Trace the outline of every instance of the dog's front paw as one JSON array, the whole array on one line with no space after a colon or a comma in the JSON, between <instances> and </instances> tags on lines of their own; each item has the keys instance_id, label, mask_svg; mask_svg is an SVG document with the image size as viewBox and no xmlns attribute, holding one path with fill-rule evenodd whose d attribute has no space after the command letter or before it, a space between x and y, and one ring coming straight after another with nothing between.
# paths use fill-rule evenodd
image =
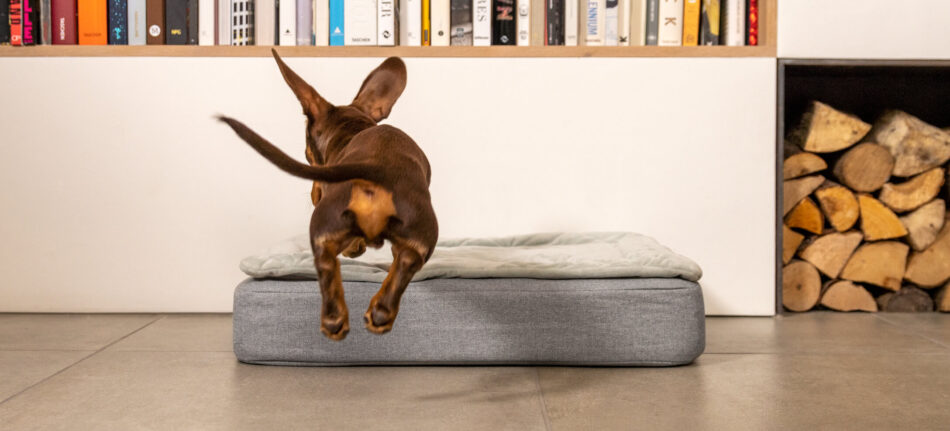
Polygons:
<instances>
[{"instance_id":1,"label":"dog's front paw","mask_svg":"<svg viewBox=\"0 0 950 431\"><path fill-rule=\"evenodd\" d=\"M364 325L369 331L378 335L381 335L391 331L396 317L396 312L393 312L381 306L374 301L364 314L363 319Z\"/></svg>"},{"instance_id":2,"label":"dog's front paw","mask_svg":"<svg viewBox=\"0 0 950 431\"><path fill-rule=\"evenodd\" d=\"M341 341L346 337L349 331L348 315L344 314L345 315L332 317L326 316L321 319L321 332L328 338L335 341Z\"/></svg>"}]
</instances>

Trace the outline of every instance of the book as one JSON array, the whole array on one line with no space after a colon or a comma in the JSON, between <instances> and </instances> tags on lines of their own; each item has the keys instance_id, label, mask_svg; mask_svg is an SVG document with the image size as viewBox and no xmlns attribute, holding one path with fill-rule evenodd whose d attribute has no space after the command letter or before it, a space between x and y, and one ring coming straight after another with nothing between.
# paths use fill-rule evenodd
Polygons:
<instances>
[{"instance_id":1,"label":"book","mask_svg":"<svg viewBox=\"0 0 950 431\"><path fill-rule=\"evenodd\" d=\"M745 42L745 0L722 0L720 12L721 14L721 41L723 45L732 46L743 46Z\"/></svg>"},{"instance_id":2,"label":"book","mask_svg":"<svg viewBox=\"0 0 950 431\"><path fill-rule=\"evenodd\" d=\"M564 45L564 35L565 21L564 17L565 7L565 1L571 0L545 0L546 7L545 14L545 44L551 46Z\"/></svg>"},{"instance_id":3,"label":"book","mask_svg":"<svg viewBox=\"0 0 950 431\"><path fill-rule=\"evenodd\" d=\"M108 0L107 8L108 12L108 22L109 28L108 45L128 45L128 4L127 0Z\"/></svg>"},{"instance_id":4,"label":"book","mask_svg":"<svg viewBox=\"0 0 950 431\"><path fill-rule=\"evenodd\" d=\"M430 7L431 35L431 46L450 46L450 0L430 0Z\"/></svg>"},{"instance_id":5,"label":"book","mask_svg":"<svg viewBox=\"0 0 950 431\"><path fill-rule=\"evenodd\" d=\"M147 28L146 45L160 45L164 44L165 22L164 16L165 12L165 5L164 0L146 0L146 24Z\"/></svg>"},{"instance_id":6,"label":"book","mask_svg":"<svg viewBox=\"0 0 950 431\"><path fill-rule=\"evenodd\" d=\"M582 2L578 0L565 0L564 15L563 19L564 25L563 29L564 39L564 45L569 46L577 46L579 42L578 38L579 28L579 9Z\"/></svg>"},{"instance_id":7,"label":"book","mask_svg":"<svg viewBox=\"0 0 950 431\"><path fill-rule=\"evenodd\" d=\"M517 46L530 46L531 38L531 19L530 0L516 0L517 12L516 22L517 34Z\"/></svg>"},{"instance_id":8,"label":"book","mask_svg":"<svg viewBox=\"0 0 950 431\"><path fill-rule=\"evenodd\" d=\"M490 46L492 41L492 37L491 1L489 0L474 0L473 25L473 46Z\"/></svg>"},{"instance_id":9,"label":"book","mask_svg":"<svg viewBox=\"0 0 950 431\"><path fill-rule=\"evenodd\" d=\"M313 45L313 37L312 32L313 4L312 0L296 0L296 45Z\"/></svg>"},{"instance_id":10,"label":"book","mask_svg":"<svg viewBox=\"0 0 950 431\"><path fill-rule=\"evenodd\" d=\"M629 4L628 17L629 29L627 33L629 36L629 45L634 46L641 46L645 44L646 14L646 0L630 0Z\"/></svg>"},{"instance_id":11,"label":"book","mask_svg":"<svg viewBox=\"0 0 950 431\"><path fill-rule=\"evenodd\" d=\"M429 46L431 43L431 33L430 10L430 0L421 0L421 29L420 33L421 37L421 46Z\"/></svg>"},{"instance_id":12,"label":"book","mask_svg":"<svg viewBox=\"0 0 950 431\"><path fill-rule=\"evenodd\" d=\"M746 45L753 46L758 45L758 21L759 17L758 8L758 0L748 0L747 29L747 34Z\"/></svg>"},{"instance_id":13,"label":"book","mask_svg":"<svg viewBox=\"0 0 950 431\"><path fill-rule=\"evenodd\" d=\"M606 4L605 0L586 0L586 9L584 13L584 44L591 46L603 46L605 41L605 12Z\"/></svg>"},{"instance_id":14,"label":"book","mask_svg":"<svg viewBox=\"0 0 950 431\"><path fill-rule=\"evenodd\" d=\"M682 0L663 0L659 6L659 15L658 46L682 46L683 24L683 4Z\"/></svg>"},{"instance_id":15,"label":"book","mask_svg":"<svg viewBox=\"0 0 950 431\"><path fill-rule=\"evenodd\" d=\"M313 22L314 44L318 46L329 46L329 0L314 0L313 15Z\"/></svg>"},{"instance_id":16,"label":"book","mask_svg":"<svg viewBox=\"0 0 950 431\"><path fill-rule=\"evenodd\" d=\"M38 44L51 44L52 37L51 30L51 0L40 0L39 3L40 8L39 13L39 23L40 27Z\"/></svg>"},{"instance_id":17,"label":"book","mask_svg":"<svg viewBox=\"0 0 950 431\"><path fill-rule=\"evenodd\" d=\"M630 26L629 20L630 16L630 0L619 0L617 9L618 17L618 46L629 46Z\"/></svg>"},{"instance_id":18,"label":"book","mask_svg":"<svg viewBox=\"0 0 950 431\"><path fill-rule=\"evenodd\" d=\"M329 46L343 46L345 41L344 14L344 0L329 0Z\"/></svg>"},{"instance_id":19,"label":"book","mask_svg":"<svg viewBox=\"0 0 950 431\"><path fill-rule=\"evenodd\" d=\"M80 45L106 45L108 41L107 8L106 0L78 0L77 4L78 14L78 41Z\"/></svg>"},{"instance_id":20,"label":"book","mask_svg":"<svg viewBox=\"0 0 950 431\"><path fill-rule=\"evenodd\" d=\"M450 16L451 33L450 44L453 46L472 46L472 28L473 24L472 17L472 12L473 0L451 0L451 18Z\"/></svg>"},{"instance_id":21,"label":"book","mask_svg":"<svg viewBox=\"0 0 950 431\"><path fill-rule=\"evenodd\" d=\"M700 4L699 0L684 0L683 17L683 25L682 46L697 46L699 41Z\"/></svg>"},{"instance_id":22,"label":"book","mask_svg":"<svg viewBox=\"0 0 950 431\"><path fill-rule=\"evenodd\" d=\"M146 0L128 0L128 45L146 45L146 40L147 29L146 22Z\"/></svg>"},{"instance_id":23,"label":"book","mask_svg":"<svg viewBox=\"0 0 950 431\"><path fill-rule=\"evenodd\" d=\"M279 31L277 43L281 46L292 46L296 45L296 18L297 14L296 9L297 4L295 0L284 0L278 1L277 8L278 8L277 23ZM344 2L348 4L353 0ZM265 32L267 29L263 29Z\"/></svg>"},{"instance_id":24,"label":"book","mask_svg":"<svg viewBox=\"0 0 950 431\"><path fill-rule=\"evenodd\" d=\"M10 44L10 37L11 33L10 24L10 17L9 13L10 11L9 2L0 0L0 45L6 45Z\"/></svg>"},{"instance_id":25,"label":"book","mask_svg":"<svg viewBox=\"0 0 950 431\"><path fill-rule=\"evenodd\" d=\"M215 17L215 10L214 8L215 0L197 0L198 9L197 18L197 45L209 46L214 45L215 31L214 23ZM135 0L129 0L130 2Z\"/></svg>"},{"instance_id":26,"label":"book","mask_svg":"<svg viewBox=\"0 0 950 431\"><path fill-rule=\"evenodd\" d=\"M604 46L619 46L619 14L618 10L619 4L618 0L605 0L604 19Z\"/></svg>"},{"instance_id":27,"label":"book","mask_svg":"<svg viewBox=\"0 0 950 431\"><path fill-rule=\"evenodd\" d=\"M40 40L39 9L39 0L21 0L22 28L22 45L26 46L39 44Z\"/></svg>"},{"instance_id":28,"label":"book","mask_svg":"<svg viewBox=\"0 0 950 431\"><path fill-rule=\"evenodd\" d=\"M377 44L380 46L394 46L396 41L396 23L394 3L395 0L378 0L377 31Z\"/></svg>"},{"instance_id":29,"label":"book","mask_svg":"<svg viewBox=\"0 0 950 431\"><path fill-rule=\"evenodd\" d=\"M645 38L645 45L656 46L658 41L658 33L659 27L658 23L659 3L660 0L646 0Z\"/></svg>"},{"instance_id":30,"label":"book","mask_svg":"<svg viewBox=\"0 0 950 431\"><path fill-rule=\"evenodd\" d=\"M546 44L545 31L545 26L546 0L535 0L530 2L530 33L530 44L533 46L542 46Z\"/></svg>"},{"instance_id":31,"label":"book","mask_svg":"<svg viewBox=\"0 0 950 431\"><path fill-rule=\"evenodd\" d=\"M255 26L254 25L254 5L253 0L231 0L231 45L236 46L254 45ZM166 28L168 28L168 23L166 20ZM166 30L167 34L171 30Z\"/></svg>"},{"instance_id":32,"label":"book","mask_svg":"<svg viewBox=\"0 0 950 431\"><path fill-rule=\"evenodd\" d=\"M376 26L377 12L377 7L376 0L344 0L344 20L345 36L344 45L361 46L369 46L376 45L377 30Z\"/></svg>"},{"instance_id":33,"label":"book","mask_svg":"<svg viewBox=\"0 0 950 431\"><path fill-rule=\"evenodd\" d=\"M231 45L231 15L230 0L215 0L216 14L216 32L215 45Z\"/></svg>"},{"instance_id":34,"label":"book","mask_svg":"<svg viewBox=\"0 0 950 431\"><path fill-rule=\"evenodd\" d=\"M517 36L515 0L492 0L493 7L492 14L492 45L516 45Z\"/></svg>"},{"instance_id":35,"label":"book","mask_svg":"<svg viewBox=\"0 0 950 431\"><path fill-rule=\"evenodd\" d=\"M198 0L188 0L186 3L186 21L187 23L186 28L187 30L186 37L188 45L198 45L198 40L199 34L198 27L199 21Z\"/></svg>"},{"instance_id":36,"label":"book","mask_svg":"<svg viewBox=\"0 0 950 431\"><path fill-rule=\"evenodd\" d=\"M12 46L21 46L23 43L23 17L21 0L9 0L8 17L10 28L10 42Z\"/></svg>"},{"instance_id":37,"label":"book","mask_svg":"<svg viewBox=\"0 0 950 431\"><path fill-rule=\"evenodd\" d=\"M277 3L273 0L255 0L254 22L255 38L255 45L271 46L276 45L277 23Z\"/></svg>"},{"instance_id":38,"label":"book","mask_svg":"<svg viewBox=\"0 0 950 431\"><path fill-rule=\"evenodd\" d=\"M187 4L188 0L166 0L165 5L166 34L164 42L168 45L185 45L188 43L187 34Z\"/></svg>"},{"instance_id":39,"label":"book","mask_svg":"<svg viewBox=\"0 0 950 431\"><path fill-rule=\"evenodd\" d=\"M700 45L720 45L720 0L702 0L700 23Z\"/></svg>"}]
</instances>

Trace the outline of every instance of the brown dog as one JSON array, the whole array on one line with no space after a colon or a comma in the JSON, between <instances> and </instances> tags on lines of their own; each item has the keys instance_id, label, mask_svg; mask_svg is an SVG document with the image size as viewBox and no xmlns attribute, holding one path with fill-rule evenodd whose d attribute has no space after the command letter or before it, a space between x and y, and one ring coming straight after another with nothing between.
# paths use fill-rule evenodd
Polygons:
<instances>
[{"instance_id":1,"label":"brown dog","mask_svg":"<svg viewBox=\"0 0 950 431\"><path fill-rule=\"evenodd\" d=\"M390 331L398 312L401 297L412 277L431 256L438 237L438 226L429 196L430 166L423 152L410 137L395 127L376 124L387 117L406 84L406 69L403 61L396 57L388 58L366 78L353 102L346 106L332 106L282 61L274 49L273 54L285 80L301 103L307 121L306 136L308 165L296 161L238 121L223 116L218 118L229 125L240 137L271 162L290 174L313 181L312 198L315 206L310 226L311 243L322 296L321 331L331 340L343 340L349 331L348 312L344 299L338 254L354 257L364 253L366 244L379 249L387 239L391 243L394 260L380 290L373 297L363 319L366 328L377 335Z\"/></svg>"}]
</instances>

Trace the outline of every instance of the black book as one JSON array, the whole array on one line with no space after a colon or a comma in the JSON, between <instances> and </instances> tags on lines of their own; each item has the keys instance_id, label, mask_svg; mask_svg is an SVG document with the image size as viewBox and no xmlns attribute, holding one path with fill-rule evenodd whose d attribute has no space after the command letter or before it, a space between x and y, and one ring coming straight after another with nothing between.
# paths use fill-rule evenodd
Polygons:
<instances>
[{"instance_id":1,"label":"black book","mask_svg":"<svg viewBox=\"0 0 950 431\"><path fill-rule=\"evenodd\" d=\"M198 34L199 36L198 23L199 18L198 11L198 0L187 0L187 43L190 45L198 45Z\"/></svg>"},{"instance_id":2,"label":"black book","mask_svg":"<svg viewBox=\"0 0 950 431\"><path fill-rule=\"evenodd\" d=\"M109 29L108 40L108 45L128 45L128 0L108 0L107 8Z\"/></svg>"},{"instance_id":3,"label":"black book","mask_svg":"<svg viewBox=\"0 0 950 431\"><path fill-rule=\"evenodd\" d=\"M9 19L9 3L3 0L0 0L0 45L6 45L10 43L11 29Z\"/></svg>"},{"instance_id":4,"label":"black book","mask_svg":"<svg viewBox=\"0 0 950 431\"><path fill-rule=\"evenodd\" d=\"M545 41L547 45L565 45L564 22L564 15L565 5L564 0L545 0ZM581 15L586 17L586 10L583 10ZM579 39L583 41L583 35L578 35Z\"/></svg>"},{"instance_id":5,"label":"black book","mask_svg":"<svg viewBox=\"0 0 950 431\"><path fill-rule=\"evenodd\" d=\"M22 16L22 27L23 35L22 39L23 45L37 45L41 44L41 34L42 32L40 20L40 0L22 0L21 6Z\"/></svg>"},{"instance_id":6,"label":"black book","mask_svg":"<svg viewBox=\"0 0 950 431\"><path fill-rule=\"evenodd\" d=\"M516 21L515 0L492 0L492 45L516 45Z\"/></svg>"},{"instance_id":7,"label":"black book","mask_svg":"<svg viewBox=\"0 0 950 431\"><path fill-rule=\"evenodd\" d=\"M165 5L165 22L166 32L165 43L168 45L184 45L188 43L187 12L187 0L166 0Z\"/></svg>"}]
</instances>

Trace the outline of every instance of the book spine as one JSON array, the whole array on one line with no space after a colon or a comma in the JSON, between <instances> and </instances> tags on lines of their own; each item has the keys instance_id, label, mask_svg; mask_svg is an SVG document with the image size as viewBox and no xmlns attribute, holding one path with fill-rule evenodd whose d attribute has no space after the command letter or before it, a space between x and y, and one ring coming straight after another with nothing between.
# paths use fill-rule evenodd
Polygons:
<instances>
[{"instance_id":1,"label":"book spine","mask_svg":"<svg viewBox=\"0 0 950 431\"><path fill-rule=\"evenodd\" d=\"M165 6L166 32L165 43L169 45L187 45L187 0L166 0Z\"/></svg>"},{"instance_id":2,"label":"book spine","mask_svg":"<svg viewBox=\"0 0 950 431\"><path fill-rule=\"evenodd\" d=\"M376 29L377 7L376 0L344 0L344 18L345 38L344 45L353 46L369 46L376 45L377 27Z\"/></svg>"},{"instance_id":3,"label":"book spine","mask_svg":"<svg viewBox=\"0 0 950 431\"><path fill-rule=\"evenodd\" d=\"M197 3L198 8L197 13L197 45L208 46L214 45L214 38L215 34L214 23L215 15L214 0L198 0Z\"/></svg>"},{"instance_id":4,"label":"book spine","mask_svg":"<svg viewBox=\"0 0 950 431\"><path fill-rule=\"evenodd\" d=\"M489 0L474 0L473 29L473 46L490 46L492 41L492 37L491 1Z\"/></svg>"},{"instance_id":5,"label":"book spine","mask_svg":"<svg viewBox=\"0 0 950 431\"><path fill-rule=\"evenodd\" d=\"M530 46L531 42L531 24L530 20L531 16L530 5L530 0L516 0L517 5L516 29L517 27L517 46Z\"/></svg>"},{"instance_id":6,"label":"book spine","mask_svg":"<svg viewBox=\"0 0 950 431\"><path fill-rule=\"evenodd\" d=\"M146 45L146 0L128 0L128 45Z\"/></svg>"},{"instance_id":7,"label":"book spine","mask_svg":"<svg viewBox=\"0 0 950 431\"><path fill-rule=\"evenodd\" d=\"M296 45L303 46L312 45L312 30L313 4L312 0L296 0Z\"/></svg>"},{"instance_id":8,"label":"book spine","mask_svg":"<svg viewBox=\"0 0 950 431\"><path fill-rule=\"evenodd\" d=\"M565 0L545 0L546 5L545 18L545 44L551 46L564 45L565 40L564 36L565 22L564 16L565 8Z\"/></svg>"},{"instance_id":9,"label":"book spine","mask_svg":"<svg viewBox=\"0 0 950 431\"><path fill-rule=\"evenodd\" d=\"M723 45L732 46L740 46L744 45L745 39L744 25L745 15L743 11L744 7L744 0L723 0L721 11L721 28L723 40Z\"/></svg>"},{"instance_id":10,"label":"book spine","mask_svg":"<svg viewBox=\"0 0 950 431\"><path fill-rule=\"evenodd\" d=\"M108 40L107 9L106 0L78 0L78 41L80 45L106 45Z\"/></svg>"},{"instance_id":11,"label":"book spine","mask_svg":"<svg viewBox=\"0 0 950 431\"><path fill-rule=\"evenodd\" d=\"M109 28L108 45L128 45L128 4L127 0L108 0L108 18Z\"/></svg>"},{"instance_id":12,"label":"book spine","mask_svg":"<svg viewBox=\"0 0 950 431\"><path fill-rule=\"evenodd\" d=\"M292 46L296 45L296 0L284 0L278 2L278 19L279 37L278 44L282 46ZM350 1L345 2L350 4Z\"/></svg>"},{"instance_id":13,"label":"book spine","mask_svg":"<svg viewBox=\"0 0 950 431\"><path fill-rule=\"evenodd\" d=\"M546 44L545 31L545 26L546 0L535 0L529 1L530 5L530 45L535 46L542 46Z\"/></svg>"},{"instance_id":14,"label":"book spine","mask_svg":"<svg viewBox=\"0 0 950 431\"><path fill-rule=\"evenodd\" d=\"M748 29L747 34L747 45L752 46L758 46L758 25L759 19L758 4L758 0L748 0L748 15L747 25Z\"/></svg>"},{"instance_id":15,"label":"book spine","mask_svg":"<svg viewBox=\"0 0 950 431\"><path fill-rule=\"evenodd\" d=\"M702 0L700 23L700 44L708 46L720 44L720 0Z\"/></svg>"},{"instance_id":16,"label":"book spine","mask_svg":"<svg viewBox=\"0 0 950 431\"><path fill-rule=\"evenodd\" d=\"M314 44L318 46L329 46L329 0L314 0L313 15L313 22Z\"/></svg>"},{"instance_id":17,"label":"book spine","mask_svg":"<svg viewBox=\"0 0 950 431\"><path fill-rule=\"evenodd\" d=\"M516 45L517 32L515 18L516 14L515 9L515 0L493 0L492 25L492 45Z\"/></svg>"},{"instance_id":18,"label":"book spine","mask_svg":"<svg viewBox=\"0 0 950 431\"><path fill-rule=\"evenodd\" d=\"M276 13L277 3L273 0L255 0L254 22L255 36L255 45L274 46L277 26L277 11Z\"/></svg>"},{"instance_id":19,"label":"book spine","mask_svg":"<svg viewBox=\"0 0 950 431\"><path fill-rule=\"evenodd\" d=\"M630 0L629 16L628 20L629 26L629 30L630 46L641 46L645 44L646 14L646 0Z\"/></svg>"},{"instance_id":20,"label":"book spine","mask_svg":"<svg viewBox=\"0 0 950 431\"><path fill-rule=\"evenodd\" d=\"M431 8L430 12L431 20L431 46L450 46L450 23L451 17L450 0L431 0Z\"/></svg>"},{"instance_id":21,"label":"book spine","mask_svg":"<svg viewBox=\"0 0 950 431\"><path fill-rule=\"evenodd\" d=\"M430 5L430 0L421 0L421 46L429 46L431 43L431 38Z\"/></svg>"},{"instance_id":22,"label":"book spine","mask_svg":"<svg viewBox=\"0 0 950 431\"><path fill-rule=\"evenodd\" d=\"M630 42L630 25L629 21L630 15L630 0L619 0L619 4L617 9L618 17L618 46L629 46Z\"/></svg>"},{"instance_id":23,"label":"book spine","mask_svg":"<svg viewBox=\"0 0 950 431\"><path fill-rule=\"evenodd\" d=\"M565 46L577 46L580 42L579 38L580 27L579 11L583 0L565 0L563 20L563 30L562 30Z\"/></svg>"},{"instance_id":24,"label":"book spine","mask_svg":"<svg viewBox=\"0 0 950 431\"><path fill-rule=\"evenodd\" d=\"M8 18L10 27L10 42L12 46L19 46L23 45L23 17L21 0L9 0Z\"/></svg>"},{"instance_id":25,"label":"book spine","mask_svg":"<svg viewBox=\"0 0 950 431\"><path fill-rule=\"evenodd\" d=\"M697 46L699 41L699 25L700 7L699 0L685 0L683 11L683 25L682 46Z\"/></svg>"},{"instance_id":26,"label":"book spine","mask_svg":"<svg viewBox=\"0 0 950 431\"><path fill-rule=\"evenodd\" d=\"M215 4L216 10L216 45L231 45L231 15L230 0L216 0Z\"/></svg>"},{"instance_id":27,"label":"book spine","mask_svg":"<svg viewBox=\"0 0 950 431\"><path fill-rule=\"evenodd\" d=\"M254 25L253 0L231 0L231 44L237 46L254 45ZM166 26L170 28L170 23ZM169 28L166 33L170 32Z\"/></svg>"},{"instance_id":28,"label":"book spine","mask_svg":"<svg viewBox=\"0 0 950 431\"><path fill-rule=\"evenodd\" d=\"M329 29L330 27L329 42L329 46L343 46L345 41L344 12L344 0L329 0Z\"/></svg>"},{"instance_id":29,"label":"book spine","mask_svg":"<svg viewBox=\"0 0 950 431\"><path fill-rule=\"evenodd\" d=\"M646 6L645 45L650 45L652 46L657 45L659 26L659 0L646 0Z\"/></svg>"},{"instance_id":30,"label":"book spine","mask_svg":"<svg viewBox=\"0 0 950 431\"><path fill-rule=\"evenodd\" d=\"M147 28L146 45L160 45L164 44L165 23L165 7L164 0L146 0L146 24ZM230 14L229 12L227 21L230 22ZM225 9L230 11L230 8Z\"/></svg>"},{"instance_id":31,"label":"book spine","mask_svg":"<svg viewBox=\"0 0 950 431\"><path fill-rule=\"evenodd\" d=\"M0 0L0 45L6 45L10 44L11 29L10 16L10 5L8 1Z\"/></svg>"},{"instance_id":32,"label":"book spine","mask_svg":"<svg viewBox=\"0 0 950 431\"><path fill-rule=\"evenodd\" d=\"M51 0L40 0L40 8L39 12L40 30L41 28L38 44L42 44L47 45L51 44L52 39L51 14Z\"/></svg>"},{"instance_id":33,"label":"book spine","mask_svg":"<svg viewBox=\"0 0 950 431\"><path fill-rule=\"evenodd\" d=\"M394 46L396 38L395 27L395 15L394 0L378 0L377 31L377 44L380 46Z\"/></svg>"},{"instance_id":34,"label":"book spine","mask_svg":"<svg viewBox=\"0 0 950 431\"><path fill-rule=\"evenodd\" d=\"M22 45L26 46L39 44L39 33L40 29L39 24L39 4L37 0L22 0L21 6L22 22Z\"/></svg>"},{"instance_id":35,"label":"book spine","mask_svg":"<svg viewBox=\"0 0 950 431\"><path fill-rule=\"evenodd\" d=\"M471 46L473 42L472 39L472 12L473 0L451 0L451 15L450 19L451 31L451 37L450 44L453 46Z\"/></svg>"},{"instance_id":36,"label":"book spine","mask_svg":"<svg viewBox=\"0 0 950 431\"><path fill-rule=\"evenodd\" d=\"M199 29L198 31L199 22L198 0L187 0L186 5L186 13L187 45L198 45Z\"/></svg>"},{"instance_id":37,"label":"book spine","mask_svg":"<svg viewBox=\"0 0 950 431\"><path fill-rule=\"evenodd\" d=\"M618 0L605 0L604 19L604 46L619 46L619 29L618 8L619 4Z\"/></svg>"},{"instance_id":38,"label":"book spine","mask_svg":"<svg viewBox=\"0 0 950 431\"><path fill-rule=\"evenodd\" d=\"M606 23L605 16L606 3L605 0L588 0L586 4L585 19L585 45L592 46L604 46L605 27Z\"/></svg>"},{"instance_id":39,"label":"book spine","mask_svg":"<svg viewBox=\"0 0 950 431\"><path fill-rule=\"evenodd\" d=\"M682 46L683 24L683 4L681 0L669 0L660 3L659 12L659 19L658 46Z\"/></svg>"}]
</instances>

